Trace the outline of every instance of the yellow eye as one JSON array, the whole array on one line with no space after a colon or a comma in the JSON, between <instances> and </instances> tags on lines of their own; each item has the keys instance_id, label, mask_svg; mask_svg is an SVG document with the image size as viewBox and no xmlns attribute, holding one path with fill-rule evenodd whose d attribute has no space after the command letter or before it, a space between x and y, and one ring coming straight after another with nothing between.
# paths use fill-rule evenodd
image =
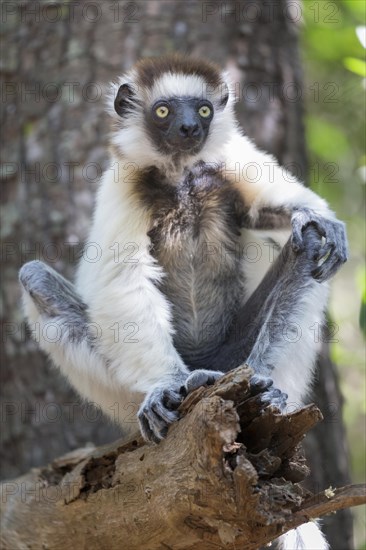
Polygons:
<instances>
[{"instance_id":1,"label":"yellow eye","mask_svg":"<svg viewBox=\"0 0 366 550\"><path fill-rule=\"evenodd\" d=\"M198 111L200 116L204 118L208 118L211 114L211 110L210 107L206 106L202 106Z\"/></svg>"},{"instance_id":2,"label":"yellow eye","mask_svg":"<svg viewBox=\"0 0 366 550\"><path fill-rule=\"evenodd\" d=\"M158 106L155 111L156 115L160 118L165 118L168 116L169 112L169 111L168 107L164 106Z\"/></svg>"}]
</instances>

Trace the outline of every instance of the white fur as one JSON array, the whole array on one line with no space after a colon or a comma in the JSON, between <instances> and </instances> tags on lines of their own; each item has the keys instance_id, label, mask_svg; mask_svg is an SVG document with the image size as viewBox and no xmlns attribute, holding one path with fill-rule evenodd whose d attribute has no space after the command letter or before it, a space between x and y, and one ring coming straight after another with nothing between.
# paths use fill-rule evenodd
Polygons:
<instances>
[{"instance_id":1,"label":"white fur","mask_svg":"<svg viewBox=\"0 0 366 550\"><path fill-rule=\"evenodd\" d=\"M202 77L195 75L173 74L170 72L165 74L155 82L149 95L150 97L151 104L161 98L180 97L195 97L204 99L208 98L208 94L209 90L206 83Z\"/></svg>"},{"instance_id":2,"label":"white fur","mask_svg":"<svg viewBox=\"0 0 366 550\"><path fill-rule=\"evenodd\" d=\"M296 529L292 530L281 536L278 540L278 550L329 550L329 546L317 523L311 521L300 526Z\"/></svg>"},{"instance_id":3,"label":"white fur","mask_svg":"<svg viewBox=\"0 0 366 550\"><path fill-rule=\"evenodd\" d=\"M38 311L28 294L23 293L23 305L30 328L35 334L40 347L48 354L66 377L72 386L77 389L82 397L100 407L104 413L123 427L126 434L138 432L138 426L136 418L136 414L143 395L136 392L127 391L120 385L113 372L108 369L105 360L95 350L91 351L86 342L74 344L70 342L69 333L66 327L61 323L59 318L45 319Z\"/></svg>"},{"instance_id":4,"label":"white fur","mask_svg":"<svg viewBox=\"0 0 366 550\"><path fill-rule=\"evenodd\" d=\"M98 195L93 227L88 241L97 243L102 253L99 261L91 266L85 257L81 261L77 275L76 286L84 301L88 304L90 317L101 326L101 337L99 341L101 353L108 358L110 364L109 368L120 385L134 391L145 392L149 391L152 385L177 369L186 370L180 357L173 346L170 305L155 285L163 275L162 271L148 251L149 244L147 220L143 209L136 204L130 196L131 184L122 178L115 180L115 171L109 170L105 173ZM126 326L135 327L136 333L132 338L126 337ZM116 339L116 322L120 328L120 337Z\"/></svg>"},{"instance_id":5,"label":"white fur","mask_svg":"<svg viewBox=\"0 0 366 550\"><path fill-rule=\"evenodd\" d=\"M275 386L288 394L287 406L288 410L299 409L304 403L304 399L311 390L312 376L317 354L320 350L319 331L323 323L328 294L328 287L326 283L319 284L315 283L311 291L302 302L297 310L288 315L285 321L282 337L284 345L279 344L273 351L272 359L274 365L278 366L271 374Z\"/></svg>"},{"instance_id":6,"label":"white fur","mask_svg":"<svg viewBox=\"0 0 366 550\"><path fill-rule=\"evenodd\" d=\"M204 155L206 162L220 162L224 175L234 183L241 192L247 204L251 206L250 214L255 218L259 209L267 205L275 207L285 206L290 207L300 206L309 208L329 218L334 216L327 206L326 201L304 186L287 170L279 165L275 158L269 154L258 149L254 143L237 128L231 127L228 140L223 141L220 156L210 159L209 153Z\"/></svg>"}]
</instances>

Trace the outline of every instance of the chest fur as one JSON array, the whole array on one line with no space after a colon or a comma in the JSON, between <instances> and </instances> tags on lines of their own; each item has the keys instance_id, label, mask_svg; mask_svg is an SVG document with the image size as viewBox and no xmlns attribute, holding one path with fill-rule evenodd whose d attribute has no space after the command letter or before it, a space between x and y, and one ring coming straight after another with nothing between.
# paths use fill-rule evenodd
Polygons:
<instances>
[{"instance_id":1,"label":"chest fur","mask_svg":"<svg viewBox=\"0 0 366 550\"><path fill-rule=\"evenodd\" d=\"M163 280L160 288L172 305L175 331L175 342L178 349L185 358L201 354L211 346L222 340L231 321L239 300L239 295L243 293L243 277L240 255L240 228L243 209L239 197L234 189L214 172L200 169L188 173L175 185L160 178L157 172L146 174L139 187L140 198L148 208L151 224L149 234L151 241L151 253L163 268L166 275Z\"/></svg>"}]
</instances>

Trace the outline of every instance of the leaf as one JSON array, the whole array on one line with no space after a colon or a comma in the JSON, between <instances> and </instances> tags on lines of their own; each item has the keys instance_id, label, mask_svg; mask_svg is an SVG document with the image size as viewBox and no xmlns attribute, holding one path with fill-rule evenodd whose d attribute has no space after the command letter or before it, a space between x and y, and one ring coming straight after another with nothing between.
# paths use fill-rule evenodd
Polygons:
<instances>
[{"instance_id":1,"label":"leaf","mask_svg":"<svg viewBox=\"0 0 366 550\"><path fill-rule=\"evenodd\" d=\"M355 58L351 57L346 57L343 61L344 66L350 71L354 73L363 77L366 77L366 62L360 59Z\"/></svg>"}]
</instances>

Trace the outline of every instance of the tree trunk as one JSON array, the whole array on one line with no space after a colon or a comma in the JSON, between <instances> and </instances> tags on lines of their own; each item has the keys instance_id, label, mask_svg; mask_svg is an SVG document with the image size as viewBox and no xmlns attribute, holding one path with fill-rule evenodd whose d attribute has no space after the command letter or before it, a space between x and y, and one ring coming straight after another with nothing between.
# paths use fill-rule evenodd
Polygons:
<instances>
[{"instance_id":1,"label":"tree trunk","mask_svg":"<svg viewBox=\"0 0 366 550\"><path fill-rule=\"evenodd\" d=\"M6 313L2 320L5 338L1 373L3 426L2 437L2 477L14 477L33 467L49 462L62 453L90 442L101 444L119 436L120 432L91 407L79 404L79 399L50 365L26 332L20 309L20 291L17 281L17 271L24 262L35 258L43 260L70 278L89 224L97 178L106 165L107 121L101 96L102 86L133 64L138 57L178 50L213 59L228 69L239 84L238 114L244 128L258 145L274 154L305 180L306 164L301 100L292 100L303 81L298 60L298 34L296 24L290 20L286 0L239 2L200 2L192 0L180 2L150 0L112 3L100 2L59 3L55 2L7 4L4 31L7 42L7 56L3 63L6 104L1 104L5 141L3 148L4 199L7 207L2 228L4 259L8 262L3 272L3 299ZM349 480L347 454L341 415L341 402L335 370L326 351L319 364L320 372L316 390L316 402L327 420L314 430L308 455L315 475L309 484L316 489L347 484ZM351 517L348 511L329 517L327 531L333 549L351 550ZM329 413L329 402L337 413L337 423Z\"/></svg>"},{"instance_id":2,"label":"tree trunk","mask_svg":"<svg viewBox=\"0 0 366 550\"><path fill-rule=\"evenodd\" d=\"M280 534L314 517L348 506L366 502L365 487L358 486L326 491L315 496L304 491L298 483L308 472L299 451L299 443L307 430L322 418L320 411L313 405L289 414L281 414L273 408L261 405L261 396L248 384L253 372L244 366L226 375L210 388L200 388L190 395L180 407L182 418L171 426L167 438L157 446L145 446L141 439L93 450L81 450L57 460L49 467L35 470L19 479L2 485L3 516L1 530L4 549L37 547L48 548L80 547L118 549L128 544L129 550L172 548L184 550L207 550L216 547L232 550L239 548L254 550L276 538Z\"/></svg>"}]
</instances>

